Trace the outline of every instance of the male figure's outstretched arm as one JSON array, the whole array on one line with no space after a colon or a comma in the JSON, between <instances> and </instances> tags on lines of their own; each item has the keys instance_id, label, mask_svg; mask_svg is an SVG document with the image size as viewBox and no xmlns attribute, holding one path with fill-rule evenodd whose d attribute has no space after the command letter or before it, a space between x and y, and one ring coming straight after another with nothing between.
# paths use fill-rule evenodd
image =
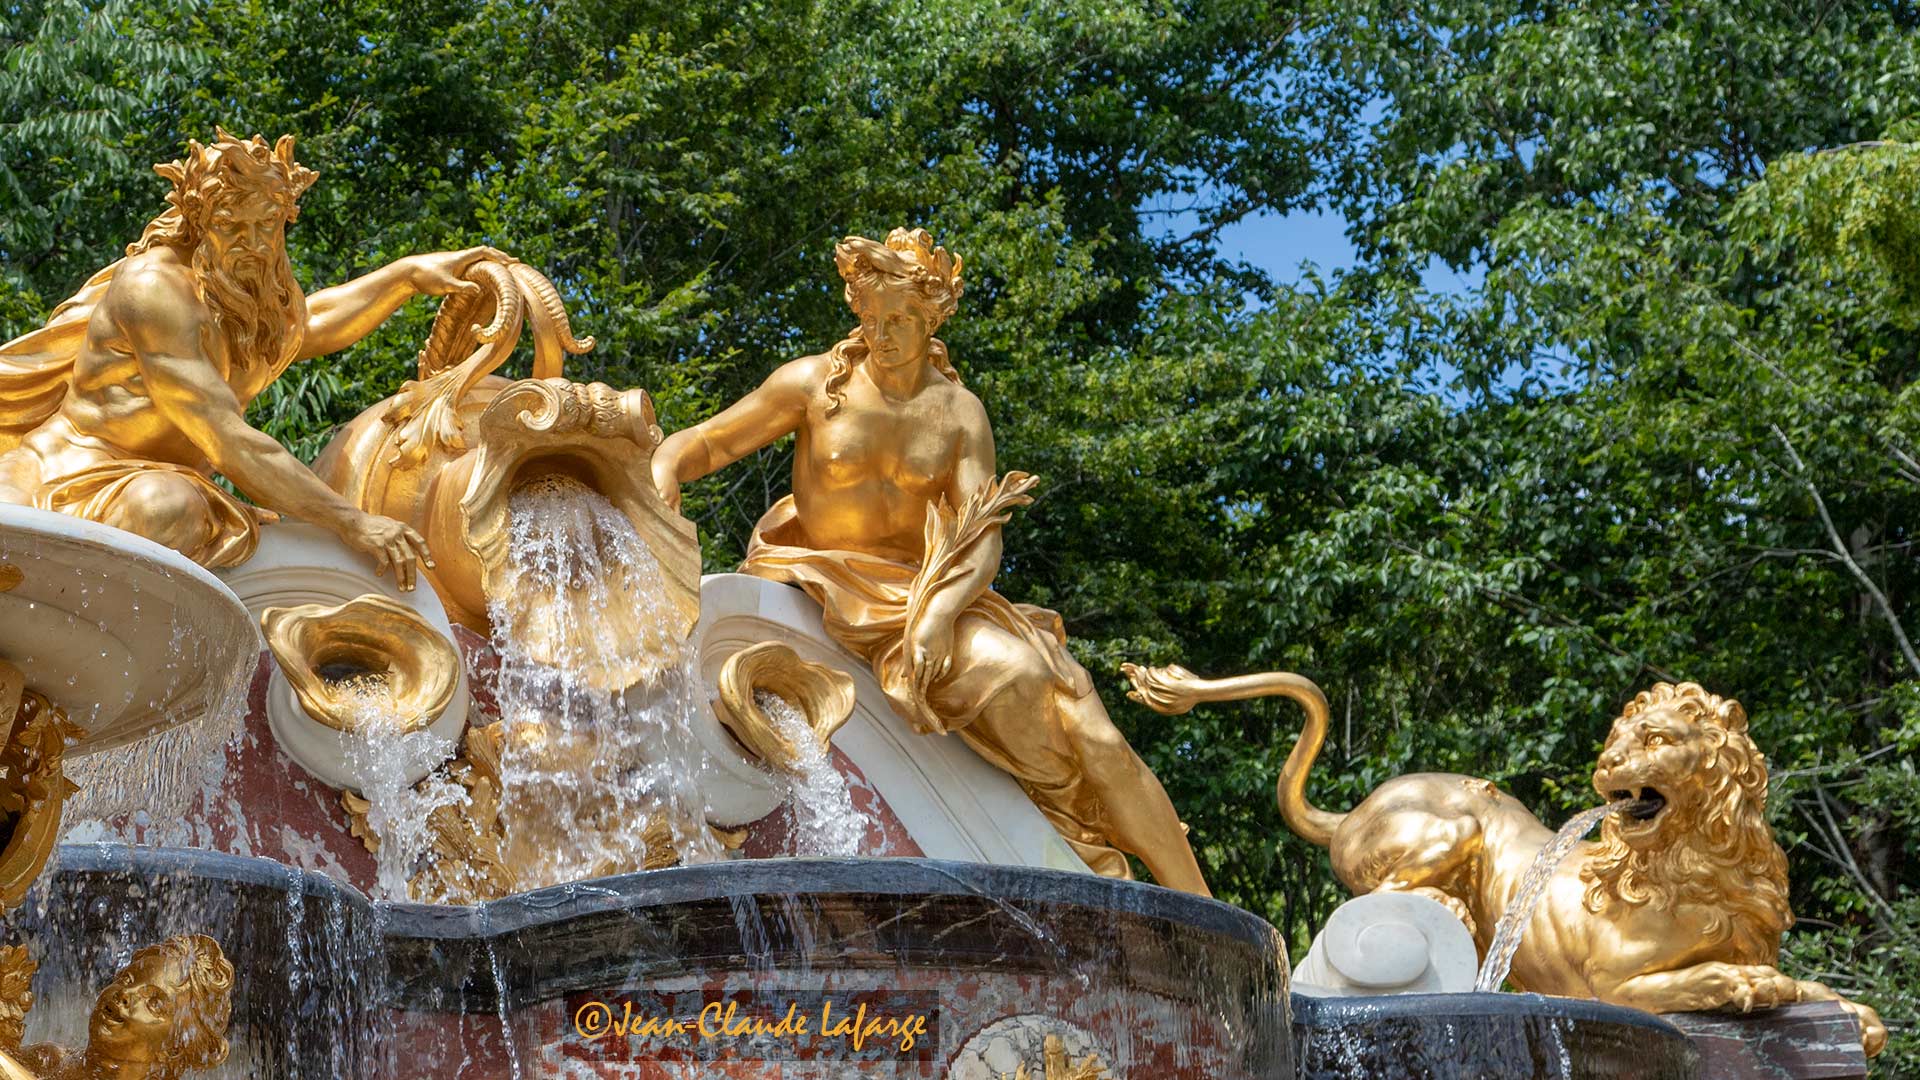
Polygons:
<instances>
[{"instance_id":1,"label":"male figure's outstretched arm","mask_svg":"<svg viewBox=\"0 0 1920 1080\"><path fill-rule=\"evenodd\" d=\"M419 295L473 294L481 291L482 286L461 276L475 263L484 260L506 262L511 257L491 247L482 246L458 251L407 256L351 281L312 293L307 299L308 320L298 359L310 359L342 350L363 339L412 298Z\"/></svg>"},{"instance_id":2,"label":"male figure's outstretched arm","mask_svg":"<svg viewBox=\"0 0 1920 1080\"><path fill-rule=\"evenodd\" d=\"M391 566L402 589L413 588L415 560L428 557L423 537L399 522L362 512L337 495L276 440L246 424L243 408L201 343L220 337L208 332L207 316L185 275L149 267L118 283L109 298L109 315L124 329L139 363L149 397L161 414L204 455L213 468L262 505L326 527L352 546L372 556L383 571Z\"/></svg>"}]
</instances>

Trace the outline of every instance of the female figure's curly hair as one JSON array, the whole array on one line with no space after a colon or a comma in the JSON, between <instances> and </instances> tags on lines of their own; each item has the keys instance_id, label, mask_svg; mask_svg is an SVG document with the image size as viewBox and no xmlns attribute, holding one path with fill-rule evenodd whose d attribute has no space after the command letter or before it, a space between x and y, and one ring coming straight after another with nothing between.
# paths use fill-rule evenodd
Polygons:
<instances>
[{"instance_id":1,"label":"female figure's curly hair","mask_svg":"<svg viewBox=\"0 0 1920 1080\"><path fill-rule=\"evenodd\" d=\"M845 237L835 248L836 265L845 282L845 299L856 315L864 316L865 305L876 290L902 287L926 317L930 334L955 312L964 288L961 276L963 260L934 245L930 234L924 229L895 228L883 244L858 236ZM856 365L868 357L869 347L862 328L858 327L829 351L830 368L823 388L829 400L825 415L833 416L844 402L844 385ZM943 342L936 338L929 340L929 358L940 373L956 383L961 381Z\"/></svg>"}]
</instances>

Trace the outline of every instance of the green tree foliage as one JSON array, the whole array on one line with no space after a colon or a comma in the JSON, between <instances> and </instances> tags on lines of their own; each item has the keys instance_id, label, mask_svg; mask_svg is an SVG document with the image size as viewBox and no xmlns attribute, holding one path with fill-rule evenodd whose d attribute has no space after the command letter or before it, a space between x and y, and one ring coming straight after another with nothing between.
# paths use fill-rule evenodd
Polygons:
<instances>
[{"instance_id":1,"label":"green tree foliage","mask_svg":"<svg viewBox=\"0 0 1920 1080\"><path fill-rule=\"evenodd\" d=\"M829 254L838 235L922 223L967 259L968 297L943 336L995 421L1003 463L1042 475L1042 498L1009 528L1005 591L1059 609L1117 717L1174 793L1218 893L1271 918L1299 945L1342 895L1323 856L1279 828L1270 787L1300 722L1290 707L1256 703L1161 719L1125 702L1113 672L1120 660L1177 661L1210 673L1286 667L1314 676L1332 697L1336 727L1311 789L1321 805L1343 809L1398 771L1451 770L1492 777L1554 822L1595 800L1587 776L1612 714L1652 680L1691 679L1743 700L1774 767L1773 824L1791 856L1796 913L1787 966L1879 1005L1896 1030L1886 1074L1920 1071L1920 868L1915 865L1920 697L1912 523L1920 506L1915 327L1920 323L1920 14L1904 3L1820 2L1543 4L1526 0L1257 0L1111 5L1090 0L699 4L566 0L542 5L404 0L166 3L32 0L0 7L0 331L21 332L136 233L161 191L144 167L214 128L295 134L320 178L290 239L303 279L323 286L412 251L492 242L550 271L597 349L575 375L652 389L670 429L712 412L790 357L826 348L849 326ZM406 376L432 310L419 303L362 345L287 378L256 406L256 419L305 453ZM1303 207L1345 216L1358 265L1282 286L1220 256L1219 230L1246 216ZM688 492L714 570L732 564L758 511L784 491L788 451L778 446ZM1458 291L1422 285L1443 265L1474 283Z\"/></svg>"}]
</instances>

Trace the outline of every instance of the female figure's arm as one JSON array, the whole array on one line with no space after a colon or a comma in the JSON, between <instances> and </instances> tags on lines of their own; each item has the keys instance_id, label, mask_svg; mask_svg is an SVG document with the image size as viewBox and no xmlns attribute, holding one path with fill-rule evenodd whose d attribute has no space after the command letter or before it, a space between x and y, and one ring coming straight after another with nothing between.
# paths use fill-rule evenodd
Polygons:
<instances>
[{"instance_id":1,"label":"female figure's arm","mask_svg":"<svg viewBox=\"0 0 1920 1080\"><path fill-rule=\"evenodd\" d=\"M804 421L809 394L822 377L823 358L809 357L787 363L775 371L761 385L718 414L666 438L652 457L653 480L663 500L677 511L680 503L680 485L710 474L798 429Z\"/></svg>"}]
</instances>

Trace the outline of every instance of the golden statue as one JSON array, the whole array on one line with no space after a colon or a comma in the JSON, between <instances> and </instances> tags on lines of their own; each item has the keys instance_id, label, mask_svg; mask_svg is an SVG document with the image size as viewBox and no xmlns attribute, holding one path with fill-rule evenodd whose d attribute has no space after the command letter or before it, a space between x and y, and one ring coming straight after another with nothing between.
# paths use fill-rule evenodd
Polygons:
<instances>
[{"instance_id":1,"label":"golden statue","mask_svg":"<svg viewBox=\"0 0 1920 1080\"><path fill-rule=\"evenodd\" d=\"M1633 698L1615 721L1592 776L1593 787L1604 799L1637 799L1634 807L1606 816L1598 842L1584 843L1559 865L1513 959L1510 980L1521 991L1595 999L1658 1013L1734 1008L1743 1011L1802 1001L1835 1000L1856 1017L1869 1057L1883 1049L1888 1034L1875 1009L1843 998L1821 983L1793 979L1777 969L1781 933L1791 924L1785 858L1765 820L1767 765L1748 735L1742 706L1691 683L1661 683ZM1199 703L1281 695L1302 705L1308 721L1277 782L1282 819L1302 838L1329 849L1336 878L1357 894L1393 890L1429 896L1455 912L1471 931L1482 954L1536 856L1555 836L1520 803L1485 780L1454 774L1410 774L1386 781L1344 815L1317 809L1305 797L1306 778L1328 732L1328 705L1320 689L1302 676L1275 672L1208 681L1179 666L1149 669L1126 665L1134 699L1163 714L1185 713Z\"/></svg>"},{"instance_id":2,"label":"golden statue","mask_svg":"<svg viewBox=\"0 0 1920 1080\"><path fill-rule=\"evenodd\" d=\"M1012 775L1089 865L1110 877L1128 875L1121 849L1140 856L1162 885L1204 894L1208 891L1173 805L1160 784L1112 723L1087 674L1069 655L1057 614L1008 601L991 587L1001 555L1001 529L1013 508L1029 502L1034 479L1014 471L997 480L993 435L984 406L962 384L935 330L957 310L962 264L921 230L897 229L885 243L849 236L834 251L848 301L861 325L828 352L785 363L758 388L719 414L667 438L655 453L651 471L664 499L677 507L680 485L709 474L789 434L797 434L791 494L774 505L757 524L742 571L800 587L822 605L829 634L870 663L894 707L922 732L958 733L985 759Z\"/></svg>"},{"instance_id":3,"label":"golden statue","mask_svg":"<svg viewBox=\"0 0 1920 1080\"><path fill-rule=\"evenodd\" d=\"M178 1080L189 1070L210 1069L226 1061L230 1050L225 1035L231 1019L234 969L215 940L200 934L180 935L138 951L97 998L90 1018L87 1047L77 1052L47 1043L21 1049L25 1017L34 1002L29 987L35 965L19 950L0 950L0 1080Z\"/></svg>"},{"instance_id":4,"label":"golden statue","mask_svg":"<svg viewBox=\"0 0 1920 1080\"><path fill-rule=\"evenodd\" d=\"M295 361L333 353L358 342L413 296L479 291L461 276L477 263L506 258L487 247L403 258L352 281L304 297L287 257L284 232L317 174L295 162L291 135L270 147L258 136L242 142L221 130L212 146L192 142L186 158L154 167L172 186L167 209L151 221L123 259L100 271L54 312L48 324L0 348L0 501L64 512L147 536L210 568L236 565L250 556L266 513L233 497L211 480L217 471L268 511L280 511L327 528L412 588L416 561L427 551L421 536L401 523L360 509L333 492L277 441L246 425L246 406Z\"/></svg>"}]
</instances>

